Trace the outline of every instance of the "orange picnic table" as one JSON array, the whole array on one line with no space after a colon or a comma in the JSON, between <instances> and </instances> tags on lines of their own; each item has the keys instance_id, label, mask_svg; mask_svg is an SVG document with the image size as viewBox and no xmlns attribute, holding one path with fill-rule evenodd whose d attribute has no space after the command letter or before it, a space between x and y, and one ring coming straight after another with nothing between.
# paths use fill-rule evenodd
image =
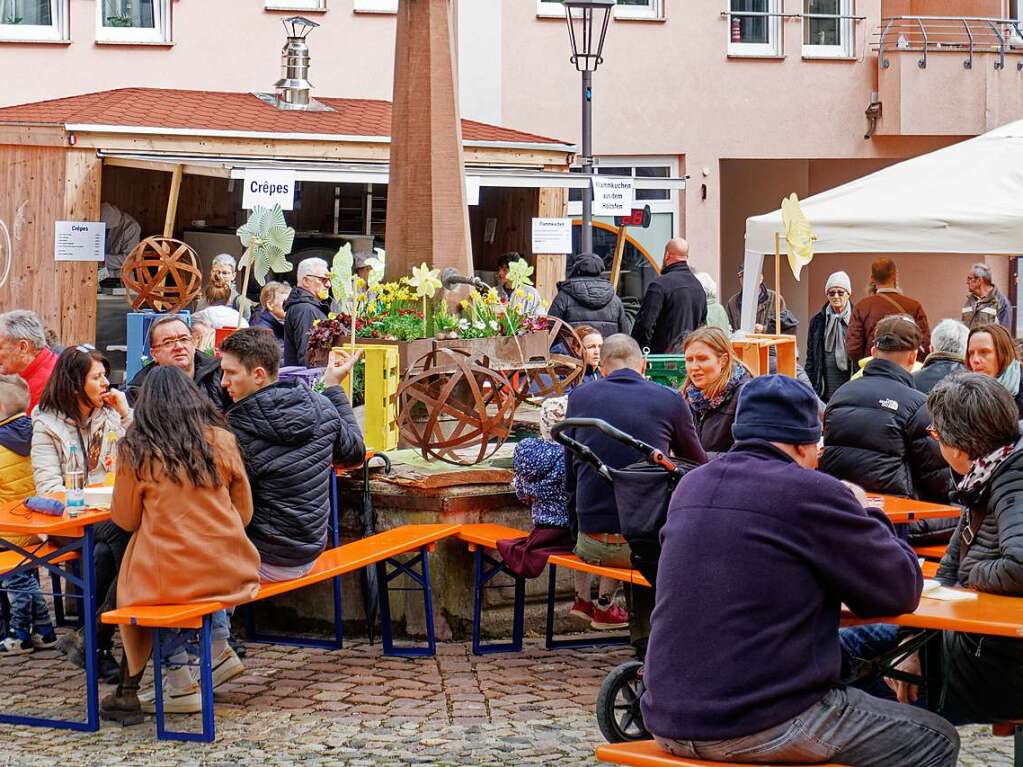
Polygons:
<instances>
[{"instance_id":1,"label":"orange picnic table","mask_svg":"<svg viewBox=\"0 0 1023 767\"><path fill-rule=\"evenodd\" d=\"M83 731L99 730L98 677L96 645L97 605L94 580L94 525L111 519L109 510L88 508L76 516L70 516L66 510L60 517L30 511L21 500L0 505L0 554L6 559L4 576L42 568L56 578L63 579L77 588L81 594L79 607L84 633L86 672L86 722L25 716L0 712L0 722L19 725L44 726ZM49 542L20 545L10 542L9 536L47 536ZM80 554L81 558L80 574L69 573L58 565ZM62 501L64 494L50 494Z\"/></svg>"},{"instance_id":2,"label":"orange picnic table","mask_svg":"<svg viewBox=\"0 0 1023 767\"><path fill-rule=\"evenodd\" d=\"M869 494L867 498L870 505L877 508L881 508L894 524L903 524L917 520L940 518L958 517L961 513L960 507L948 504L940 504L927 502L914 499L887 495Z\"/></svg>"}]
</instances>

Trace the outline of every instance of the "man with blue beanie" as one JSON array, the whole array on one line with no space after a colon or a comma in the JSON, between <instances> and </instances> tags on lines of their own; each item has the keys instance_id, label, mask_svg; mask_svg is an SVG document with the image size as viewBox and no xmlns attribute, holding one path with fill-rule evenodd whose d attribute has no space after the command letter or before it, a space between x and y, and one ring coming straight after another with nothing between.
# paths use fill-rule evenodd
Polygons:
<instances>
[{"instance_id":1,"label":"man with blue beanie","mask_svg":"<svg viewBox=\"0 0 1023 767\"><path fill-rule=\"evenodd\" d=\"M960 743L954 727L932 712L876 698L840 684L841 652L837 634L842 603L864 618L893 615L916 609L923 581L915 554L879 510L864 508L848 485L815 470L821 427L813 390L792 378L773 375L755 378L742 390L732 431L737 442L729 452L684 476L674 493L664 528L642 702L644 724L664 749L677 756L725 762L799 764L827 762L865 767L955 767Z\"/></svg>"}]
</instances>

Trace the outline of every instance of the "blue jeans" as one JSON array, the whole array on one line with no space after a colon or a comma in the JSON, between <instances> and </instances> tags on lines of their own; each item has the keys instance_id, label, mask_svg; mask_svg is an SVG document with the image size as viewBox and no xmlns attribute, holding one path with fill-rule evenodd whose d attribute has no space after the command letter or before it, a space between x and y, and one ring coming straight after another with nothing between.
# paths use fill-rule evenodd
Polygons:
<instances>
[{"instance_id":1,"label":"blue jeans","mask_svg":"<svg viewBox=\"0 0 1023 767\"><path fill-rule=\"evenodd\" d=\"M959 738L956 729L943 718L928 711L873 697L855 688L833 688L817 703L795 717L758 733L724 740L698 741L673 740L653 735L658 743L668 752L684 758L756 764L817 764L828 762L859 767L956 767L959 748Z\"/></svg>"},{"instance_id":2,"label":"blue jeans","mask_svg":"<svg viewBox=\"0 0 1023 767\"><path fill-rule=\"evenodd\" d=\"M47 606L34 570L30 570L5 577L2 581L3 588L8 589L11 611L10 630L21 640L28 640L33 630L45 635L53 630Z\"/></svg>"},{"instance_id":3,"label":"blue jeans","mask_svg":"<svg viewBox=\"0 0 1023 767\"><path fill-rule=\"evenodd\" d=\"M164 660L164 665L173 668L188 665L190 655L193 659L199 656L198 646L195 638L197 633L192 630L167 631L163 635L164 644L161 649ZM219 640L226 642L230 636L230 616L227 610L222 610L211 614L211 638L214 643Z\"/></svg>"}]
</instances>

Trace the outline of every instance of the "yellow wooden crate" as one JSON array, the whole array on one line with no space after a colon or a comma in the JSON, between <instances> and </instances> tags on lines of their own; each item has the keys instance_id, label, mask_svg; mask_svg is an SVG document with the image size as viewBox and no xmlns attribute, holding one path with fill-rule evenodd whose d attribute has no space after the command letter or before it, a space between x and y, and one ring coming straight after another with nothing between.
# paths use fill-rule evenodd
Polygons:
<instances>
[{"instance_id":1,"label":"yellow wooden crate","mask_svg":"<svg viewBox=\"0 0 1023 767\"><path fill-rule=\"evenodd\" d=\"M398 412L397 394L400 382L399 355L398 347L391 345L360 344L359 348L364 350L365 375L364 379L366 420L364 440L367 448L379 452L394 450L398 446L399 434L397 422Z\"/></svg>"}]
</instances>

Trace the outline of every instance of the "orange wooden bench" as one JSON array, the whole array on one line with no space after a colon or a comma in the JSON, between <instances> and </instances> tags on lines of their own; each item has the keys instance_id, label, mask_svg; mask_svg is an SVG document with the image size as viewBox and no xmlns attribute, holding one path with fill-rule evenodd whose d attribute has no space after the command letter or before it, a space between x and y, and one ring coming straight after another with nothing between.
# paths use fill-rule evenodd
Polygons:
<instances>
[{"instance_id":1,"label":"orange wooden bench","mask_svg":"<svg viewBox=\"0 0 1023 767\"><path fill-rule=\"evenodd\" d=\"M943 557L946 551L947 545L936 545L934 546L924 546L914 547L914 551L920 556L928 559L932 559L940 561Z\"/></svg>"},{"instance_id":2,"label":"orange wooden bench","mask_svg":"<svg viewBox=\"0 0 1023 767\"><path fill-rule=\"evenodd\" d=\"M415 656L432 655L436 652L428 555L438 541L457 534L458 524L426 524L402 526L322 552L311 572L300 578L281 582L263 582L255 596L244 605L300 589L372 566L378 567L384 655ZM218 601L192 604L123 607L102 613L101 620L109 624L142 626L154 629L153 660L157 731L159 739L212 742L215 736L211 658L211 615L227 607ZM162 708L162 675L161 630L186 629L200 631L200 684L203 725L201 733L178 732L166 729ZM388 582L403 574L411 578L423 592L427 631L427 642L425 647L394 647L391 630L388 595ZM395 558L405 554L416 554L410 562L401 563Z\"/></svg>"},{"instance_id":3,"label":"orange wooden bench","mask_svg":"<svg viewBox=\"0 0 1023 767\"><path fill-rule=\"evenodd\" d=\"M67 552L54 556L59 549L47 543L41 543L25 546L30 553L54 566L69 562L76 562L80 560L80 553L76 551ZM65 619L62 583L59 576L50 572L54 610L55 625L61 627L72 625ZM5 576L21 566L29 564L27 558L16 551L4 550L0 552L0 577ZM6 636L10 619L10 604L5 590L0 597L0 615L2 615L2 629Z\"/></svg>"},{"instance_id":4,"label":"orange wooden bench","mask_svg":"<svg viewBox=\"0 0 1023 767\"><path fill-rule=\"evenodd\" d=\"M615 744L600 745L596 750L597 759L604 762L632 767L724 767L753 767L755 766L728 762L713 762L677 757L665 752L653 739ZM820 765L817 767L838 767L838 765ZM770 765L759 765L759 767L770 767Z\"/></svg>"},{"instance_id":5,"label":"orange wooden bench","mask_svg":"<svg viewBox=\"0 0 1023 767\"><path fill-rule=\"evenodd\" d=\"M525 538L529 532L502 525L489 523L463 524L457 534L459 539L469 544L469 550L475 554L474 597L472 644L473 654L485 654L522 651L524 630L525 579L510 572L504 562L488 553L496 550L497 540ZM545 647L551 649L627 643L628 639L619 635L577 639L555 640L554 633L557 567L609 577L626 583L649 587L649 583L639 572L628 568L605 567L586 563L573 554L552 555L548 561L548 584ZM511 642L483 644L480 637L483 605L483 592L494 577L502 572L513 578L515 590L512 637Z\"/></svg>"}]
</instances>

